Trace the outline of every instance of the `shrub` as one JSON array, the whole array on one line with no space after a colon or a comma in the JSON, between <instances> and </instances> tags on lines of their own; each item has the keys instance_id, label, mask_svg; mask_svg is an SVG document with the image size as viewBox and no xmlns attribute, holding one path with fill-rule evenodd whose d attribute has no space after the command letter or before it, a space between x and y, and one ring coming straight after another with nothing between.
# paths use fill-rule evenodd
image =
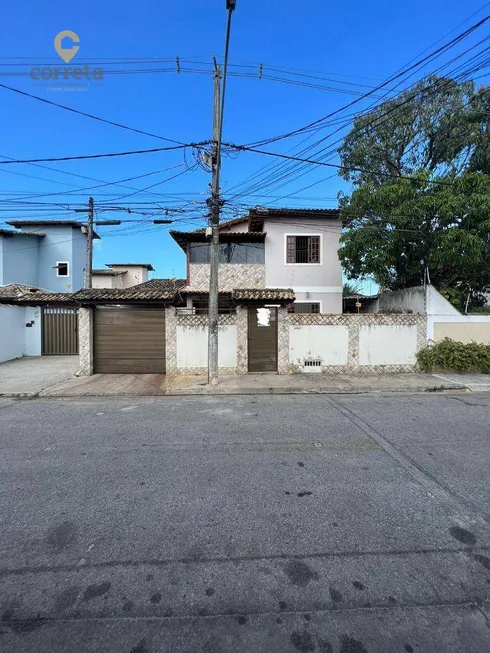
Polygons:
<instances>
[{"instance_id":1,"label":"shrub","mask_svg":"<svg viewBox=\"0 0 490 653\"><path fill-rule=\"evenodd\" d=\"M481 344L474 342L466 344L446 338L442 341L434 344L421 350L417 353L418 366L422 371L429 372L441 370L463 372L476 372L490 374L490 345Z\"/></svg>"}]
</instances>

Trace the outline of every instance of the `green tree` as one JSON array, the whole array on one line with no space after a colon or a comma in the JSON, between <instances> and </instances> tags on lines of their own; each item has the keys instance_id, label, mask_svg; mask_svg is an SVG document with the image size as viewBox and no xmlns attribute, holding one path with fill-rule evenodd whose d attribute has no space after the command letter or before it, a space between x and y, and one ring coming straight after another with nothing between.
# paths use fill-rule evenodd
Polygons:
<instances>
[{"instance_id":1,"label":"green tree","mask_svg":"<svg viewBox=\"0 0 490 653\"><path fill-rule=\"evenodd\" d=\"M471 304L476 303L490 283L490 176L480 173L468 172L458 177L449 176L430 179L427 172L417 170L412 179L392 179L379 186L374 182L364 184L353 192L350 198L344 197L340 202L347 225L341 239L342 245L339 254L348 279L372 276L379 285L387 289L398 289L424 283L424 271L428 269L431 283L437 287L458 289L461 299L470 295Z\"/></svg>"},{"instance_id":2,"label":"green tree","mask_svg":"<svg viewBox=\"0 0 490 653\"><path fill-rule=\"evenodd\" d=\"M423 283L427 269L431 282L440 289L446 288L452 301L461 308L481 302L482 294L490 285L490 138L488 128L490 112L490 91L486 86L475 91L473 83L431 76L423 80L397 98L384 103L368 114L357 118L339 150L342 165L341 176L354 185L351 196L339 194L345 226L340 255L348 279L372 276L385 289L397 289Z\"/></svg>"},{"instance_id":3,"label":"green tree","mask_svg":"<svg viewBox=\"0 0 490 653\"><path fill-rule=\"evenodd\" d=\"M452 79L429 76L394 99L386 101L372 111L355 119L352 129L343 142L339 150L342 165L341 176L358 187L367 182L380 185L392 176L412 175L415 171L421 169L444 175L463 171L473 151L480 128L475 107L479 109L478 116L486 118L481 106L483 98L476 100L473 82L458 82Z\"/></svg>"}]
</instances>

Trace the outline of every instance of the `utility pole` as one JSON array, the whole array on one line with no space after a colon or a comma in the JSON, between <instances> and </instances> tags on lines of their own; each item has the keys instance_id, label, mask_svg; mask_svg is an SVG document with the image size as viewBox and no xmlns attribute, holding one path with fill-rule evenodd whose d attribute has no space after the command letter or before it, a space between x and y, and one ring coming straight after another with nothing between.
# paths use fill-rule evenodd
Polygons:
<instances>
[{"instance_id":1,"label":"utility pole","mask_svg":"<svg viewBox=\"0 0 490 653\"><path fill-rule=\"evenodd\" d=\"M220 191L219 179L221 162L221 149L224 107L229 46L232 14L235 8L236 0L226 0L226 6L228 13L224 58L223 85L221 90L221 71L215 63L214 84L213 137L212 168L212 187L210 207L210 224L211 228L210 259L209 294L208 309L208 384L216 385L218 381L218 300L219 241Z\"/></svg>"},{"instance_id":2,"label":"utility pole","mask_svg":"<svg viewBox=\"0 0 490 653\"><path fill-rule=\"evenodd\" d=\"M92 288L92 270L93 248L93 236L94 214L94 202L93 197L89 197L88 203L89 205L88 211L87 230L86 253L86 258L85 281L84 288Z\"/></svg>"},{"instance_id":3,"label":"utility pole","mask_svg":"<svg viewBox=\"0 0 490 653\"><path fill-rule=\"evenodd\" d=\"M210 255L209 295L208 310L209 327L208 344L208 383L214 385L218 383L218 297L219 293L218 282L219 258L219 223L220 203L219 180L220 165L219 148L220 120L221 108L220 102L221 86L221 74L219 66L215 63L214 82L213 133L212 170L211 212L210 217L211 230Z\"/></svg>"},{"instance_id":4,"label":"utility pole","mask_svg":"<svg viewBox=\"0 0 490 653\"><path fill-rule=\"evenodd\" d=\"M92 268L93 246L94 220L94 202L93 197L89 197L88 204L88 208L84 209L73 209L77 213L87 213L88 217L86 229L86 259L84 281L84 288L92 288Z\"/></svg>"}]
</instances>

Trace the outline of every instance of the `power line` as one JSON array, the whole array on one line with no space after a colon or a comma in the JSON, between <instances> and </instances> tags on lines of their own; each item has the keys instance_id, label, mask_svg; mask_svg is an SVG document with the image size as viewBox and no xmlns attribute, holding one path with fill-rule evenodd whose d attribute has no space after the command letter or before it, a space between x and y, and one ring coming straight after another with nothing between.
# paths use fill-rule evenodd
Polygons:
<instances>
[{"instance_id":1,"label":"power line","mask_svg":"<svg viewBox=\"0 0 490 653\"><path fill-rule=\"evenodd\" d=\"M63 157L16 160L0 161L0 165L15 164L26 164L44 162L49 162L92 159L125 156L160 152L184 149L185 147L199 148L210 143L208 141L204 141L200 143L189 143L171 147L155 148L112 153Z\"/></svg>"},{"instance_id":2,"label":"power line","mask_svg":"<svg viewBox=\"0 0 490 653\"><path fill-rule=\"evenodd\" d=\"M90 118L94 120L115 126L125 130L131 131L137 133L180 145L184 145L182 142L135 128L113 121L102 118L98 116L81 111L43 98L0 83L0 88L25 96L55 107L63 109L70 112Z\"/></svg>"},{"instance_id":3,"label":"power line","mask_svg":"<svg viewBox=\"0 0 490 653\"><path fill-rule=\"evenodd\" d=\"M417 61L406 69L392 76L376 87L359 98L340 108L300 128L287 133L256 142L250 145L264 145L293 136L321 123L327 119L356 104L361 100L371 96L373 92L384 88L389 84L412 70L419 67L425 62L431 59L452 47L472 33L489 20L490 15L482 19L446 44L425 57Z\"/></svg>"}]
</instances>

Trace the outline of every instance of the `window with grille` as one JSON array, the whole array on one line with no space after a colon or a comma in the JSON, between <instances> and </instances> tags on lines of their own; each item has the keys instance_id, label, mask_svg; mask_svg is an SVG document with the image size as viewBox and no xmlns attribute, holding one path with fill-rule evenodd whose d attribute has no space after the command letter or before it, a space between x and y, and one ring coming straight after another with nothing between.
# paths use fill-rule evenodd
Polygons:
<instances>
[{"instance_id":1,"label":"window with grille","mask_svg":"<svg viewBox=\"0 0 490 653\"><path fill-rule=\"evenodd\" d=\"M292 314L303 313L320 313L320 303L316 302L306 303L308 302L297 303L289 304L287 308L288 312Z\"/></svg>"},{"instance_id":2,"label":"window with grille","mask_svg":"<svg viewBox=\"0 0 490 653\"><path fill-rule=\"evenodd\" d=\"M320 236L287 236L287 263L298 264L320 264Z\"/></svg>"}]
</instances>

